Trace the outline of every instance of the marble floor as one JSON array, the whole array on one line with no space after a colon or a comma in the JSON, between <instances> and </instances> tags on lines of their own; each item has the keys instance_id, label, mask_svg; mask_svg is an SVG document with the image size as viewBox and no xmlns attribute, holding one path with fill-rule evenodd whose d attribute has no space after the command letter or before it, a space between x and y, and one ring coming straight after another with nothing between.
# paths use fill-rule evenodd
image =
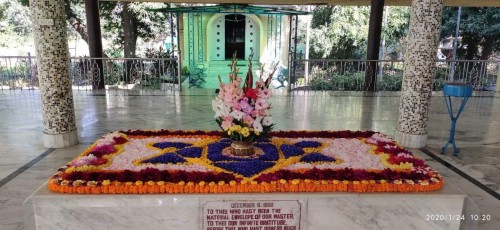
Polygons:
<instances>
[{"instance_id":1,"label":"marble floor","mask_svg":"<svg viewBox=\"0 0 500 230\"><path fill-rule=\"evenodd\" d=\"M211 108L211 101L214 95L213 90L191 89L181 93L169 91L158 92L124 91L93 92L83 91L74 91L74 98L80 144L62 149L47 149L43 147L42 138L43 124L40 102L40 94L36 91L0 91L0 230L23 229L23 213L27 207L22 205L25 199L46 181L57 169L72 159L103 134L111 131L133 129L196 129L209 130L217 128ZM445 107L443 97L437 94L432 100L429 121L429 139L427 148L413 151L443 174L447 183L452 185L469 195L468 204L469 208L478 212L491 215L491 220L478 222L477 229L496 229L500 223L500 203L498 197L500 190L500 105L500 94L472 96L458 121L456 136L457 145L461 150L458 157L452 156L450 150L444 155L439 154L440 148L446 143L449 133L450 119ZM373 95L365 95L355 92L296 92L276 91L272 101L272 113L278 130L373 130L394 136L397 122L399 101L398 93L377 93Z\"/></svg>"}]
</instances>

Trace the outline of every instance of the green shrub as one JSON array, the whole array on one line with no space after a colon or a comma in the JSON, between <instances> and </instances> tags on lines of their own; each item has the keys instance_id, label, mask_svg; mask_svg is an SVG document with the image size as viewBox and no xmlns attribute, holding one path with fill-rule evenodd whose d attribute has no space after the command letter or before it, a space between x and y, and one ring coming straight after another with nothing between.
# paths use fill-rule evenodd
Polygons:
<instances>
[{"instance_id":1,"label":"green shrub","mask_svg":"<svg viewBox=\"0 0 500 230\"><path fill-rule=\"evenodd\" d=\"M311 75L311 79L309 85L312 90L328 90L351 91L358 91L363 89L364 76L364 72L356 71L349 72L349 71L344 72L344 74L340 74L335 72L335 67L332 67L326 70L316 66L312 68Z\"/></svg>"},{"instance_id":2,"label":"green shrub","mask_svg":"<svg viewBox=\"0 0 500 230\"><path fill-rule=\"evenodd\" d=\"M189 67L187 66L183 66L182 71L182 75L189 75L190 73Z\"/></svg>"},{"instance_id":3,"label":"green shrub","mask_svg":"<svg viewBox=\"0 0 500 230\"><path fill-rule=\"evenodd\" d=\"M386 73L381 77L383 78L377 78L376 85L377 92L378 91L400 91L402 86L402 83L403 75L402 71L394 71L390 73Z\"/></svg>"},{"instance_id":4,"label":"green shrub","mask_svg":"<svg viewBox=\"0 0 500 230\"><path fill-rule=\"evenodd\" d=\"M341 75L342 74L333 73L329 74L329 71L318 68L313 68L309 85L311 90L325 90L348 91L363 91L365 71L347 72ZM393 70L385 72L382 78L377 78L376 83L376 91L401 91L402 87L403 74L403 70ZM434 79L432 87L434 91L441 91L445 82L446 82L447 74L442 71L436 71L436 79Z\"/></svg>"}]
</instances>

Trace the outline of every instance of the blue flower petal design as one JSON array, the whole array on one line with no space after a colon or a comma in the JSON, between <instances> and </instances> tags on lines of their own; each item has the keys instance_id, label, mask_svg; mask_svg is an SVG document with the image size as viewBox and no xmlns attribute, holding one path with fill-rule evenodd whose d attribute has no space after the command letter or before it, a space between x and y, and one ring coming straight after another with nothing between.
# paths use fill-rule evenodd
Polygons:
<instances>
[{"instance_id":1,"label":"blue flower petal design","mask_svg":"<svg viewBox=\"0 0 500 230\"><path fill-rule=\"evenodd\" d=\"M321 146L321 143L316 141L302 141L295 143L294 146L302 148L312 148Z\"/></svg>"},{"instance_id":2,"label":"blue flower petal design","mask_svg":"<svg viewBox=\"0 0 500 230\"><path fill-rule=\"evenodd\" d=\"M264 154L258 157L257 159L263 161L275 161L279 160L279 154L277 149L275 145L266 143L258 143L253 145L255 146L262 149L264 153Z\"/></svg>"},{"instance_id":3,"label":"blue flower petal design","mask_svg":"<svg viewBox=\"0 0 500 230\"><path fill-rule=\"evenodd\" d=\"M302 157L300 161L309 163L320 162L335 162L335 159L331 157L318 153L311 153Z\"/></svg>"},{"instance_id":4,"label":"blue flower petal design","mask_svg":"<svg viewBox=\"0 0 500 230\"><path fill-rule=\"evenodd\" d=\"M198 158L201 157L203 149L200 147L186 147L188 148L184 148L177 151L177 155L178 154L184 157L194 158Z\"/></svg>"},{"instance_id":5,"label":"blue flower petal design","mask_svg":"<svg viewBox=\"0 0 500 230\"><path fill-rule=\"evenodd\" d=\"M224 142L213 143L208 145L208 156L207 154L208 159L214 162L221 161L250 161L254 160L267 161L275 161L279 159L278 149L272 144L264 143L259 143L253 144L257 147L262 149L264 153L256 158L250 158L234 156L228 156L222 154L222 150L230 146L230 143Z\"/></svg>"},{"instance_id":6,"label":"blue flower petal design","mask_svg":"<svg viewBox=\"0 0 500 230\"><path fill-rule=\"evenodd\" d=\"M232 157L227 157L229 156L222 155L222 150L230 146L230 143L224 142L217 142L208 145L208 153L207 158L212 161L220 161L233 160L237 160L238 158L233 159Z\"/></svg>"},{"instance_id":7,"label":"blue flower petal design","mask_svg":"<svg viewBox=\"0 0 500 230\"><path fill-rule=\"evenodd\" d=\"M172 153L168 153L162 155L145 160L144 160L140 163L159 163L166 164L170 163L174 164L187 162L186 161L186 160L176 154Z\"/></svg>"},{"instance_id":8,"label":"blue flower petal design","mask_svg":"<svg viewBox=\"0 0 500 230\"><path fill-rule=\"evenodd\" d=\"M154 147L161 149L169 148L170 147L174 147L179 149L184 148L190 146L192 146L192 144L180 142L161 142L153 144Z\"/></svg>"},{"instance_id":9,"label":"blue flower petal design","mask_svg":"<svg viewBox=\"0 0 500 230\"><path fill-rule=\"evenodd\" d=\"M286 158L287 158L300 155L304 153L303 149L302 148L291 145L288 145L284 144L280 146L280 148L283 153L285 157Z\"/></svg>"},{"instance_id":10,"label":"blue flower petal design","mask_svg":"<svg viewBox=\"0 0 500 230\"><path fill-rule=\"evenodd\" d=\"M260 142L267 142L268 143L272 141L268 138L264 138L261 137L257 138L253 141L257 143Z\"/></svg>"},{"instance_id":11,"label":"blue flower petal design","mask_svg":"<svg viewBox=\"0 0 500 230\"><path fill-rule=\"evenodd\" d=\"M275 165L275 163L273 162L268 162L256 160L250 160L252 161L234 162L223 162L215 163L214 165L221 168L240 174L246 177L250 177L267 169Z\"/></svg>"}]
</instances>

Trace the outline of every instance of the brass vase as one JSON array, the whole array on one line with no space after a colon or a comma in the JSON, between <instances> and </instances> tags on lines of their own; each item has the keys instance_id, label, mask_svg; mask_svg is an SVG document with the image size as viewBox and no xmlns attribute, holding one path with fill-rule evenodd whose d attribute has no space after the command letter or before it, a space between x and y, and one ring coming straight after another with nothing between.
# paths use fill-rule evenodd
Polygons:
<instances>
[{"instance_id":1,"label":"brass vase","mask_svg":"<svg viewBox=\"0 0 500 230\"><path fill-rule=\"evenodd\" d=\"M231 144L231 153L236 156L250 156L254 154L254 147L253 142L234 141Z\"/></svg>"}]
</instances>

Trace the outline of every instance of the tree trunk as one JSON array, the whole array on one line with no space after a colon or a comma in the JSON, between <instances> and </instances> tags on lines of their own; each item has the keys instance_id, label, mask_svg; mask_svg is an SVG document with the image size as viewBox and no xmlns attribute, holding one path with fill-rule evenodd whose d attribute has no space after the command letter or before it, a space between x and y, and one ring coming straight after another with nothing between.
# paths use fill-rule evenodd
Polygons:
<instances>
[{"instance_id":1,"label":"tree trunk","mask_svg":"<svg viewBox=\"0 0 500 230\"><path fill-rule=\"evenodd\" d=\"M69 0L66 0L65 3L65 9L67 17L67 19L69 23L87 44L88 44L88 37L87 28L85 24L84 23L83 24L81 19L77 17L76 13L74 13L70 6L70 4Z\"/></svg>"},{"instance_id":2,"label":"tree trunk","mask_svg":"<svg viewBox=\"0 0 500 230\"><path fill-rule=\"evenodd\" d=\"M137 34L137 24L136 19L133 13L129 7L130 2L124 2L122 16L122 23L124 35L124 57L126 58L135 57L136 50Z\"/></svg>"},{"instance_id":3,"label":"tree trunk","mask_svg":"<svg viewBox=\"0 0 500 230\"><path fill-rule=\"evenodd\" d=\"M137 21L131 9L129 9L130 2L123 2L122 21L123 32L124 38L123 37L124 45L124 58L132 58L136 57L137 28ZM139 66L136 60L125 60L124 63L125 72L122 80L126 83L137 83L141 81L138 72L137 66Z\"/></svg>"},{"instance_id":4,"label":"tree trunk","mask_svg":"<svg viewBox=\"0 0 500 230\"><path fill-rule=\"evenodd\" d=\"M489 37L485 37L484 43L482 45L482 50L480 59L483 60L488 60L489 57L493 51L493 44L495 40L494 37L488 36Z\"/></svg>"},{"instance_id":5,"label":"tree trunk","mask_svg":"<svg viewBox=\"0 0 500 230\"><path fill-rule=\"evenodd\" d=\"M65 9L67 17L68 22L76 32L80 35L81 39L82 39L88 44L89 39L88 36L87 26L84 24L82 19L78 17L76 13L74 13L70 6L70 4L68 0L66 0L65 3ZM103 57L106 58L108 57L103 51Z\"/></svg>"}]
</instances>

